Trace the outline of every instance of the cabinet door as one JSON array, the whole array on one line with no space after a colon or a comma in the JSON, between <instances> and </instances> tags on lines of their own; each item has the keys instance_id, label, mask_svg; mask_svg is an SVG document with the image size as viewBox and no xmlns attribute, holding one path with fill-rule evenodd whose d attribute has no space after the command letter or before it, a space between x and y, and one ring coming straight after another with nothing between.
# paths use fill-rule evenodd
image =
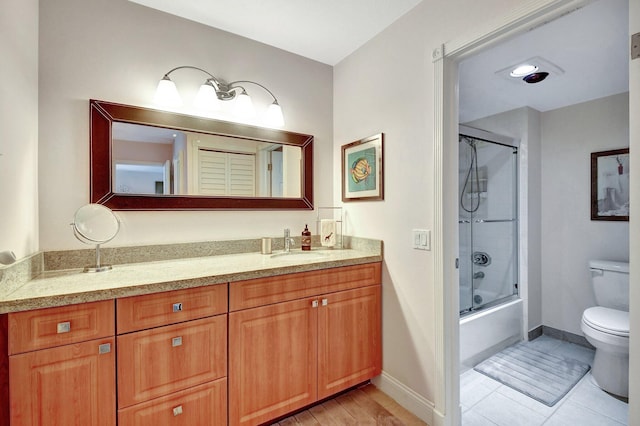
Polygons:
<instances>
[{"instance_id":1,"label":"cabinet door","mask_svg":"<svg viewBox=\"0 0 640 426\"><path fill-rule=\"evenodd\" d=\"M256 425L288 413L316 401L317 389L317 309L312 306L315 299L304 299L241 311L229 314L229 409L229 425Z\"/></svg>"},{"instance_id":2,"label":"cabinet door","mask_svg":"<svg viewBox=\"0 0 640 426\"><path fill-rule=\"evenodd\" d=\"M9 358L10 380L10 408L12 425L67 426L116 426L115 371L115 341L113 337L15 355Z\"/></svg>"},{"instance_id":3,"label":"cabinet door","mask_svg":"<svg viewBox=\"0 0 640 426\"><path fill-rule=\"evenodd\" d=\"M217 379L226 376L227 336L227 326L226 315L212 317L118 336L118 407L122 408Z\"/></svg>"},{"instance_id":4,"label":"cabinet door","mask_svg":"<svg viewBox=\"0 0 640 426\"><path fill-rule=\"evenodd\" d=\"M381 318L380 285L340 292L319 297L320 305L318 312L318 399L324 398L367 380L381 373Z\"/></svg>"},{"instance_id":5,"label":"cabinet door","mask_svg":"<svg viewBox=\"0 0 640 426\"><path fill-rule=\"evenodd\" d=\"M224 378L215 381L143 403L132 406L119 411L118 426L227 426L227 382Z\"/></svg>"}]
</instances>

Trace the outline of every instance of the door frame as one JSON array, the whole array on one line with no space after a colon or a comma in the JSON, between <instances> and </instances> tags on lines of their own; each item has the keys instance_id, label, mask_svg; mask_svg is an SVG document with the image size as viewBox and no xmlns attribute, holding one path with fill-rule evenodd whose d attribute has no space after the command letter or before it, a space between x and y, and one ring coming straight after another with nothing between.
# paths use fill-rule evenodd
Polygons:
<instances>
[{"instance_id":1,"label":"door frame","mask_svg":"<svg viewBox=\"0 0 640 426\"><path fill-rule=\"evenodd\" d=\"M592 2L594 0L529 0L506 15L481 24L477 30L469 35L443 44L432 51L432 59L434 66L434 139L433 147L434 165L434 233L432 242L434 261L433 278L435 285L435 372L435 388L441 390L434 395L434 425L459 425L461 421L459 367L459 299L458 272L456 268L458 253L457 198L458 130L458 63L474 54Z\"/></svg>"}]
</instances>

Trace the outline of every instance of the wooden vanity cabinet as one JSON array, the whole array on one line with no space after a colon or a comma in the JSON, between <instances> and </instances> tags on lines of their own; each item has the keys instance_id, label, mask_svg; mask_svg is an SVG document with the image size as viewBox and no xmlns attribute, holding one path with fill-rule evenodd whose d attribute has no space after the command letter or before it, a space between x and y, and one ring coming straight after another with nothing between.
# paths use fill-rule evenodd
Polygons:
<instances>
[{"instance_id":1,"label":"wooden vanity cabinet","mask_svg":"<svg viewBox=\"0 0 640 426\"><path fill-rule=\"evenodd\" d=\"M320 305L317 310L318 318L318 401L381 374L381 285L367 287L320 296Z\"/></svg>"},{"instance_id":2,"label":"wooden vanity cabinet","mask_svg":"<svg viewBox=\"0 0 640 426\"><path fill-rule=\"evenodd\" d=\"M380 263L367 264L230 283L229 346L229 425L256 425L272 420L365 381L379 374L381 370L381 267Z\"/></svg>"},{"instance_id":3,"label":"wooden vanity cabinet","mask_svg":"<svg viewBox=\"0 0 640 426\"><path fill-rule=\"evenodd\" d=\"M181 290L117 299L118 349L117 363L118 397L118 426L199 425L226 425L227 419L227 284L222 284L193 289Z\"/></svg>"},{"instance_id":4,"label":"wooden vanity cabinet","mask_svg":"<svg viewBox=\"0 0 640 426\"><path fill-rule=\"evenodd\" d=\"M5 318L8 322L9 408L11 425L81 425L116 426L115 337L114 301L104 301L7 314Z\"/></svg>"}]
</instances>

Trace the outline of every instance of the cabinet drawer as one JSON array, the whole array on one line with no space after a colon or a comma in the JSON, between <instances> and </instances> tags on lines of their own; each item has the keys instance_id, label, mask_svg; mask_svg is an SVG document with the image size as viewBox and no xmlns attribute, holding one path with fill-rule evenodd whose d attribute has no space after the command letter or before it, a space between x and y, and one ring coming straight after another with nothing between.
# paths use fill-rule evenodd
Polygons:
<instances>
[{"instance_id":1,"label":"cabinet drawer","mask_svg":"<svg viewBox=\"0 0 640 426\"><path fill-rule=\"evenodd\" d=\"M198 426L227 426L227 381L223 378L207 384L198 386L147 402L135 405L119 411L118 416L118 426L185 426L189 425Z\"/></svg>"},{"instance_id":2,"label":"cabinet drawer","mask_svg":"<svg viewBox=\"0 0 640 426\"><path fill-rule=\"evenodd\" d=\"M226 376L227 356L227 315L218 316L117 336L118 354L118 408L123 408L177 391L182 390Z\"/></svg>"},{"instance_id":3,"label":"cabinet drawer","mask_svg":"<svg viewBox=\"0 0 640 426\"><path fill-rule=\"evenodd\" d=\"M117 300L117 322L118 334L172 324L206 317L226 313L227 309L227 284L216 285L130 297Z\"/></svg>"},{"instance_id":4,"label":"cabinet drawer","mask_svg":"<svg viewBox=\"0 0 640 426\"><path fill-rule=\"evenodd\" d=\"M312 296L373 285L381 283L381 262L343 267L264 278L233 282L230 285L229 297L230 311L234 311Z\"/></svg>"},{"instance_id":5,"label":"cabinet drawer","mask_svg":"<svg viewBox=\"0 0 640 426\"><path fill-rule=\"evenodd\" d=\"M104 301L35 310L8 314L9 330L9 355L101 338L114 335L115 325L114 301Z\"/></svg>"}]
</instances>

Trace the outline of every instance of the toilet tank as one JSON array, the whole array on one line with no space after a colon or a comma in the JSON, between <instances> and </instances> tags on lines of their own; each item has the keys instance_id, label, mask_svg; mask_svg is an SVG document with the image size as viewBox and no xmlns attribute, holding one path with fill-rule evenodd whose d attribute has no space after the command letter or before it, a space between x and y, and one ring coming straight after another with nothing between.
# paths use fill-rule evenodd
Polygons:
<instances>
[{"instance_id":1,"label":"toilet tank","mask_svg":"<svg viewBox=\"0 0 640 426\"><path fill-rule=\"evenodd\" d=\"M595 295L597 305L609 308L627 311L629 310L629 264L624 262L597 260L591 260L589 264L592 280L592 285Z\"/></svg>"}]
</instances>

